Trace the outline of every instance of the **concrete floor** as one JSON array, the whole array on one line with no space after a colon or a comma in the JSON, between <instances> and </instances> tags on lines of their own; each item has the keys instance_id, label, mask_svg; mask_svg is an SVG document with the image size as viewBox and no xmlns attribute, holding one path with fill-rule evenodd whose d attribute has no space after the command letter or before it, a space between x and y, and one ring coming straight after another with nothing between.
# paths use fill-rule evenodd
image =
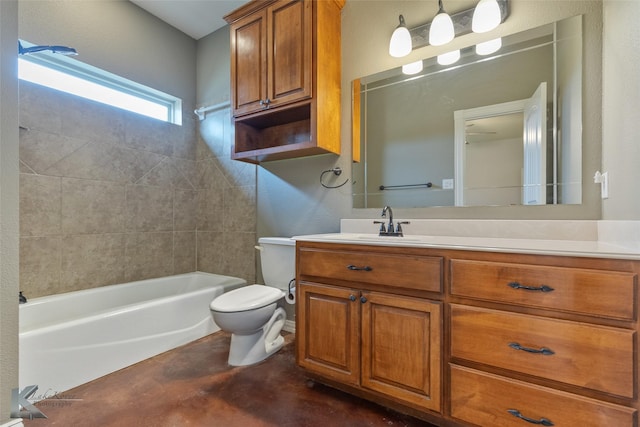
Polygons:
<instances>
[{"instance_id":1,"label":"concrete floor","mask_svg":"<svg viewBox=\"0 0 640 427\"><path fill-rule=\"evenodd\" d=\"M99 427L118 426L171 427L186 426L262 427L273 426L283 427L324 426L340 427L377 426L430 427L428 423L390 410L320 384L310 388L301 369L296 366L292 333L286 336L286 345L280 352L263 362L249 367L232 367L226 364L230 335L219 332L60 394L58 399L50 399L36 404L48 419L23 420L26 427L65 426Z\"/></svg>"}]
</instances>

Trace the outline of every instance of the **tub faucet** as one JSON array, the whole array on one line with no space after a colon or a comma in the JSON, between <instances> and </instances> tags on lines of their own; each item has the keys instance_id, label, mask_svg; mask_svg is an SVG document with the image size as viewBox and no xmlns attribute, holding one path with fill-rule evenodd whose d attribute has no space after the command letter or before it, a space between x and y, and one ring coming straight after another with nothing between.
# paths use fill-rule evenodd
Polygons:
<instances>
[{"instance_id":1,"label":"tub faucet","mask_svg":"<svg viewBox=\"0 0 640 427\"><path fill-rule=\"evenodd\" d=\"M23 295L22 291L19 291L19 303L22 304L26 303L27 302L27 298Z\"/></svg>"}]
</instances>

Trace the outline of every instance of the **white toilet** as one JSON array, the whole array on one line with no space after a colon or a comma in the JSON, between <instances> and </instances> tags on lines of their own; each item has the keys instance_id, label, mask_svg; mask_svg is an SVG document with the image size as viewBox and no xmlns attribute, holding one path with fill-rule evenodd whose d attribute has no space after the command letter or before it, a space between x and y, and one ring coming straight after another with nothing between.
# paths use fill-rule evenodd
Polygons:
<instances>
[{"instance_id":1,"label":"white toilet","mask_svg":"<svg viewBox=\"0 0 640 427\"><path fill-rule=\"evenodd\" d=\"M228 361L229 365L238 366L249 365L262 361L282 348L285 340L280 333L286 320L286 311L277 303L281 304L289 289L294 287L295 273L295 241L288 238L265 237L259 239L259 252L265 285L251 285L235 289L216 297L209 305L215 323L223 330L232 334Z\"/></svg>"}]
</instances>

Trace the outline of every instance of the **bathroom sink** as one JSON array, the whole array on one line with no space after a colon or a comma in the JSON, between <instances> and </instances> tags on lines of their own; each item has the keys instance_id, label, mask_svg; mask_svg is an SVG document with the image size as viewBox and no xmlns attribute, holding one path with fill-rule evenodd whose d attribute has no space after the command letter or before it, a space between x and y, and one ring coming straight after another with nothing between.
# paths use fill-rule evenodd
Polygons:
<instances>
[{"instance_id":1,"label":"bathroom sink","mask_svg":"<svg viewBox=\"0 0 640 427\"><path fill-rule=\"evenodd\" d=\"M395 245L393 244L401 245L406 243L417 244L415 243L427 242L426 236L412 236L408 237L386 236L380 236L376 234L344 233L333 233L329 234L325 234L308 236L299 236L305 240L331 241L334 242L349 242L353 243L362 242L374 242L387 245Z\"/></svg>"}]
</instances>

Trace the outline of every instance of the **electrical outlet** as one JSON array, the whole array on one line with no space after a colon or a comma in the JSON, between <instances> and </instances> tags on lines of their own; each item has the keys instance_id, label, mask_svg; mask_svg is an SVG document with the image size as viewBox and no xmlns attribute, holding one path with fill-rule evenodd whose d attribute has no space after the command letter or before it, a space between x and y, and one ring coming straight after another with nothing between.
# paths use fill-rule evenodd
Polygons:
<instances>
[{"instance_id":1,"label":"electrical outlet","mask_svg":"<svg viewBox=\"0 0 640 427\"><path fill-rule=\"evenodd\" d=\"M454 179L443 179L442 182L442 188L445 189L453 189L454 187Z\"/></svg>"}]
</instances>

